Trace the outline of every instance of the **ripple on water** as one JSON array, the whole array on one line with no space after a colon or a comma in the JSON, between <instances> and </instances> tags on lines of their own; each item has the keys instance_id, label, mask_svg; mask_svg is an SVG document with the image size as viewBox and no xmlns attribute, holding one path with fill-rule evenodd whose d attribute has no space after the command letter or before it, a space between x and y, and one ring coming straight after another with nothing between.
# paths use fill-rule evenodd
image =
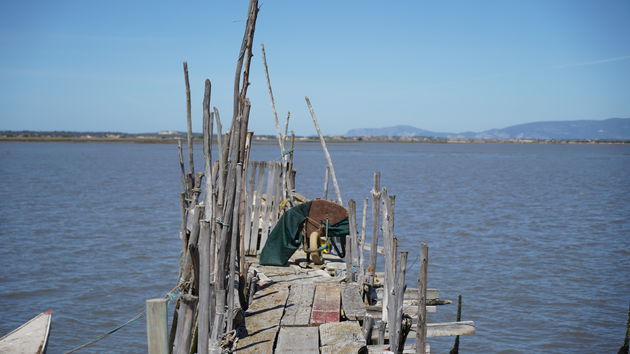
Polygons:
<instances>
[{"instance_id":1,"label":"ripple on water","mask_svg":"<svg viewBox=\"0 0 630 354\"><path fill-rule=\"evenodd\" d=\"M628 146L389 144L330 144L344 198L362 201L371 187L372 171L382 170L382 182L396 198L396 231L401 249L410 250L409 260L417 259L419 241L430 243L429 287L440 288L445 299L464 295L463 319L476 321L477 335L461 337L462 352L477 353L577 352L616 352L624 328L630 287L626 278L630 271L630 164ZM96 337L122 323L144 308L144 299L163 295L175 285L179 260L179 192L182 184L176 167L177 149L168 145L102 144L12 144L0 144L0 166L13 166L10 172L0 168L0 197L8 203L0 203L0 332L5 333L50 306L55 311L49 353L61 352ZM323 173L305 173L320 170L325 162L317 144L298 144L296 150L297 188L311 198L321 196ZM144 321L138 321L85 351L96 353L145 352ZM277 159L277 147L272 145L254 145L252 160ZM456 306L443 306L429 318L445 322L455 319ZM453 338L430 339L435 353L449 352ZM407 284L415 284L419 264L411 262Z\"/></svg>"}]
</instances>

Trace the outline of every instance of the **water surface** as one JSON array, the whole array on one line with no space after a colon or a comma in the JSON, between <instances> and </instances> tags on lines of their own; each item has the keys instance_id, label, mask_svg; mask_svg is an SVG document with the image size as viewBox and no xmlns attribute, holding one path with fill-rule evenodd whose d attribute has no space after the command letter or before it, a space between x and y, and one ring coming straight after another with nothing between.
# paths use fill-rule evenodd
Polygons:
<instances>
[{"instance_id":1,"label":"water surface","mask_svg":"<svg viewBox=\"0 0 630 354\"><path fill-rule=\"evenodd\" d=\"M382 171L382 183L396 198L396 232L401 250L408 250L411 265L406 283L416 288L418 244L426 241L430 248L429 286L441 289L444 299L464 295L463 319L476 321L477 334L461 338L461 352L479 353L576 352L616 352L623 341L630 288L630 146L605 145L416 144L402 143L329 143L344 200L355 198L360 209L372 186L372 171ZM176 146L147 144L0 143L0 334L4 334L36 314L51 307L54 313L49 353L57 353L75 347L115 327L144 309L144 299L161 296L175 285L180 245L178 238L180 182ZM296 146L297 191L313 199L322 195L325 161L319 144L306 143ZM141 319L82 352L145 352L145 322ZM279 159L277 144L255 144L251 159L262 160ZM454 321L456 306L441 306L431 321ZM447 353L454 339L431 339L434 352Z\"/></svg>"}]
</instances>

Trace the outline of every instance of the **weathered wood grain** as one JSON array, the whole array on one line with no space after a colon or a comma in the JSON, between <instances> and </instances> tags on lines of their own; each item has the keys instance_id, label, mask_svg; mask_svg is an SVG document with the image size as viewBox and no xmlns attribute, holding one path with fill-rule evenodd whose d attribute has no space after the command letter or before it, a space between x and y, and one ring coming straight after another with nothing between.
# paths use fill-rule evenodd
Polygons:
<instances>
[{"instance_id":1,"label":"weathered wood grain","mask_svg":"<svg viewBox=\"0 0 630 354\"><path fill-rule=\"evenodd\" d=\"M275 351L276 354L289 354L293 353L308 354L319 354L319 327L282 327L279 331L277 345Z\"/></svg>"},{"instance_id":2,"label":"weathered wood grain","mask_svg":"<svg viewBox=\"0 0 630 354\"><path fill-rule=\"evenodd\" d=\"M173 353L180 354L188 354L191 345L194 316L197 305L198 298L194 296L184 294L180 298L180 304L177 327L179 330L176 336L175 340Z\"/></svg>"},{"instance_id":3,"label":"weathered wood grain","mask_svg":"<svg viewBox=\"0 0 630 354\"><path fill-rule=\"evenodd\" d=\"M245 313L247 336L239 340L237 344L236 352L241 353L272 353L275 340L284 311L289 292L288 286L281 284L271 284L257 291L252 302Z\"/></svg>"},{"instance_id":4,"label":"weathered wood grain","mask_svg":"<svg viewBox=\"0 0 630 354\"><path fill-rule=\"evenodd\" d=\"M366 347L366 342L362 332L362 328L357 321L346 321L344 322L328 323L322 324L319 328L320 333L321 353L358 353L362 348Z\"/></svg>"},{"instance_id":5,"label":"weathered wood grain","mask_svg":"<svg viewBox=\"0 0 630 354\"><path fill-rule=\"evenodd\" d=\"M320 283L316 285L315 295L311 315L310 323L315 325L332 322L339 322L340 298L340 289L339 284L333 283Z\"/></svg>"},{"instance_id":6,"label":"weathered wood grain","mask_svg":"<svg viewBox=\"0 0 630 354\"><path fill-rule=\"evenodd\" d=\"M362 289L360 283L341 283L341 300L342 308L346 318L350 320L362 320L367 314L365 306L362 299Z\"/></svg>"},{"instance_id":7,"label":"weathered wood grain","mask_svg":"<svg viewBox=\"0 0 630 354\"><path fill-rule=\"evenodd\" d=\"M468 335L474 334L476 331L474 321L462 321L460 322L429 323L426 325L427 331L426 337L428 338L449 336ZM413 323L411 331L416 332L417 328L417 325Z\"/></svg>"},{"instance_id":8,"label":"weathered wood grain","mask_svg":"<svg viewBox=\"0 0 630 354\"><path fill-rule=\"evenodd\" d=\"M252 229L252 222L254 218L254 205L255 183L256 181L255 176L260 162L253 161L249 163L249 167L248 171L249 177L248 183L246 191L247 195L246 196L247 199L245 207L246 208L245 215L244 227L243 232L243 241L245 249L245 254L250 256L250 249Z\"/></svg>"},{"instance_id":9,"label":"weathered wood grain","mask_svg":"<svg viewBox=\"0 0 630 354\"><path fill-rule=\"evenodd\" d=\"M148 354L169 354L168 343L167 312L167 299L163 298L158 298L156 299L152 299L146 300L147 326L147 332Z\"/></svg>"},{"instance_id":10,"label":"weathered wood grain","mask_svg":"<svg viewBox=\"0 0 630 354\"><path fill-rule=\"evenodd\" d=\"M368 268L368 272L370 275L371 285L374 285L373 281L375 277L377 256L378 246L378 224L379 209L380 191L380 171L376 171L374 174L374 184L373 188L371 192L372 200L372 235L370 249L370 260ZM379 253L383 254L382 249Z\"/></svg>"},{"instance_id":11,"label":"weathered wood grain","mask_svg":"<svg viewBox=\"0 0 630 354\"><path fill-rule=\"evenodd\" d=\"M256 181L254 196L253 206L252 225L250 233L250 242L248 248L246 245L246 255L256 255L258 248L258 241L259 231L262 226L261 223L262 198L261 200L264 183L264 178L267 165L265 162L260 162L258 169L258 173Z\"/></svg>"},{"instance_id":12,"label":"weathered wood grain","mask_svg":"<svg viewBox=\"0 0 630 354\"><path fill-rule=\"evenodd\" d=\"M192 126L191 107L191 97L189 79L188 68L188 64L184 60L183 65L185 83L186 97L186 110L187 132L187 141L189 160L189 168L190 174L194 176L193 146Z\"/></svg>"},{"instance_id":13,"label":"weathered wood grain","mask_svg":"<svg viewBox=\"0 0 630 354\"><path fill-rule=\"evenodd\" d=\"M308 326L310 321L311 314L311 310L313 303L315 288L315 284L311 283L299 283L291 286L284 314L281 324L283 326Z\"/></svg>"}]
</instances>

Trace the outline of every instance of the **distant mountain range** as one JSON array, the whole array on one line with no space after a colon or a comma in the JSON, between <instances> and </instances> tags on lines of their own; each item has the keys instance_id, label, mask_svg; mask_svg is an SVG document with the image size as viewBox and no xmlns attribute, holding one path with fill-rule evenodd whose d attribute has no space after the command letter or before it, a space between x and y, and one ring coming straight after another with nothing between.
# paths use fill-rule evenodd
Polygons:
<instances>
[{"instance_id":1,"label":"distant mountain range","mask_svg":"<svg viewBox=\"0 0 630 354\"><path fill-rule=\"evenodd\" d=\"M416 136L448 138L483 139L538 139L542 140L555 139L562 140L567 139L604 140L630 140L630 118L611 118L604 120L547 121L515 125L500 129L493 129L480 132L467 132L459 133L435 132L404 125L380 128L368 128L352 129L347 132L345 136L359 136L363 137L374 136L403 137L412 137Z\"/></svg>"}]
</instances>

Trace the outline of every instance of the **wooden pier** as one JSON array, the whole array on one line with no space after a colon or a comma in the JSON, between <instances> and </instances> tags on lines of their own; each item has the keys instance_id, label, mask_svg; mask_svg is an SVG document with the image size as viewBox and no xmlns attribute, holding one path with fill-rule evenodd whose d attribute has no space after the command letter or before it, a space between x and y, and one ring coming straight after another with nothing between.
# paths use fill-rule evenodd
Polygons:
<instances>
[{"instance_id":1,"label":"wooden pier","mask_svg":"<svg viewBox=\"0 0 630 354\"><path fill-rule=\"evenodd\" d=\"M407 269L408 251L398 250L398 236L419 239L419 235L396 235L395 230L395 200L381 184L379 171L374 174L374 185L359 211L354 200L343 202L332 159L318 124L316 113L310 100L306 98L306 104L318 134L327 163L321 170L325 180L323 195L310 201L296 193L296 172L293 168L293 138L288 150L288 114L283 134L280 130L264 48L262 53L280 148L280 161L250 161L253 133L247 129L251 104L247 96L255 26L259 9L257 0L250 0L244 36L236 67L233 114L230 126L224 131L218 108L210 106L211 82L206 80L202 107L203 117L203 171L195 173L191 119L191 103L187 63L183 64L186 93L186 105L188 169L184 160L184 147L179 142L179 167L182 179L181 208L181 255L177 297L170 327L166 321L166 300L147 300L148 316L147 328L149 353L169 354L210 353L333 353L430 352L427 338L438 336L456 336L475 333L473 322L427 323L427 314L452 301L439 298L439 290L428 288L428 246L418 240L420 270L417 279L418 289L407 288L406 279L415 278ZM333 185L335 194L334 201L328 200L328 175ZM367 235L367 217L371 199L371 236ZM383 272L377 272L377 258L382 256ZM415 343L405 344L410 334L415 334ZM212 145L215 138L218 151L214 159Z\"/></svg>"}]
</instances>

